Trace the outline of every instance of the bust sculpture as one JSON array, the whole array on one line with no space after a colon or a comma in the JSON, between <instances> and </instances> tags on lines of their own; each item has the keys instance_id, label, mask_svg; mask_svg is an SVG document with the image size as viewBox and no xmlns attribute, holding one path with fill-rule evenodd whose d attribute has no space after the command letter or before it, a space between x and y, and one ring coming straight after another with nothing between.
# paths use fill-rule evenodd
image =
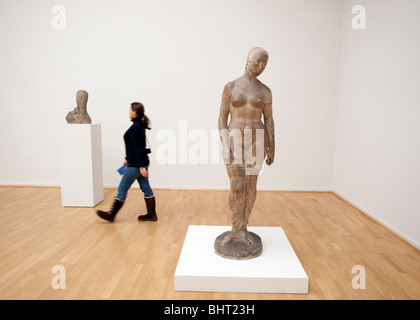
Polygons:
<instances>
[{"instance_id":1,"label":"bust sculpture","mask_svg":"<svg viewBox=\"0 0 420 320\"><path fill-rule=\"evenodd\" d=\"M231 215L232 229L220 235L216 238L214 247L217 254L223 257L233 259L251 259L262 254L262 242L259 236L247 230L247 226L256 197L256 187L258 177L265 159L268 166L273 163L275 150L274 127L272 112L272 97L271 90L256 78L264 71L268 60L268 53L262 48L256 47L251 49L248 55L244 75L226 85L223 92L218 123L219 131L221 138L223 159L230 181L230 190L228 203ZM231 119L228 125L229 114Z\"/></svg>"},{"instance_id":2,"label":"bust sculpture","mask_svg":"<svg viewBox=\"0 0 420 320\"><path fill-rule=\"evenodd\" d=\"M87 111L88 92L87 94L87 92L83 90L79 90L76 94L76 99L77 107L73 109L75 110L69 112L66 117L66 119L69 124L91 124L91 119Z\"/></svg>"}]
</instances>

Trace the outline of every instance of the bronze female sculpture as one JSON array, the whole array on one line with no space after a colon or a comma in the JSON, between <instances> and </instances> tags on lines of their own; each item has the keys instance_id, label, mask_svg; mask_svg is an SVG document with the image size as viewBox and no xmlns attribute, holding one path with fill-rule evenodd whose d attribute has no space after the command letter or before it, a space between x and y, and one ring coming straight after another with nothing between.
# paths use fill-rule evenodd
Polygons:
<instances>
[{"instance_id":1,"label":"bronze female sculpture","mask_svg":"<svg viewBox=\"0 0 420 320\"><path fill-rule=\"evenodd\" d=\"M271 90L256 78L264 71L268 60L268 54L263 48L255 47L249 51L244 75L226 85L223 92L218 124L222 142L223 159L226 166L230 181L229 205L231 216L232 230L224 233L217 238L215 244L216 253L226 258L239 259L249 259L260 255L262 251L261 239L255 234L247 230L247 225L256 197L256 188L258 175L261 170L265 157L267 165L271 165L274 160L275 145L274 132L274 125L272 113L272 97ZM263 115L264 122L260 121ZM228 125L229 114L231 118Z\"/></svg>"}]
</instances>

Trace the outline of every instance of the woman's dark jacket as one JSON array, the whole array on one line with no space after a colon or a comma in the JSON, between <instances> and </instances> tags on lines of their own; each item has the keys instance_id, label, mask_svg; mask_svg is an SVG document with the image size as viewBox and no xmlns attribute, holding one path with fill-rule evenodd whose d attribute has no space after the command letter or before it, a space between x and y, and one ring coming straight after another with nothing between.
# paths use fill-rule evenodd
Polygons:
<instances>
[{"instance_id":1,"label":"woman's dark jacket","mask_svg":"<svg viewBox=\"0 0 420 320\"><path fill-rule=\"evenodd\" d=\"M146 149L146 137L145 128L140 118L137 117L132 119L133 124L126 132L124 135L124 140L125 144L127 165L129 167L136 167L138 168L147 166L149 164L149 160Z\"/></svg>"}]
</instances>

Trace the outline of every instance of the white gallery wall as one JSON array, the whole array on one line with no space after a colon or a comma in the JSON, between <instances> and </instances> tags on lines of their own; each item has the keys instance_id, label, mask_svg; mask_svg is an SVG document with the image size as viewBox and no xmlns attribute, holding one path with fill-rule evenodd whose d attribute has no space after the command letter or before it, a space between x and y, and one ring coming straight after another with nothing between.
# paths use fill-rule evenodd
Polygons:
<instances>
[{"instance_id":1,"label":"white gallery wall","mask_svg":"<svg viewBox=\"0 0 420 320\"><path fill-rule=\"evenodd\" d=\"M212 134L216 129L222 91L225 84L243 74L248 50L254 46L261 46L270 53L269 65L259 79L272 89L276 137L276 161L260 175L258 190L300 190L333 191L420 247L420 208L416 198L420 194L419 57L419 0L162 0L158 1L132 0L113 1L109 0L1 0L0 5L0 185L60 186L59 157L59 130L67 113L76 106L75 97L78 89L89 91L88 111L93 121L102 125L103 171L105 187L117 187L120 177L116 171L124 160L123 134L131 124L128 115L129 104L134 101L143 102L154 129L147 132L152 146L150 179L153 188L229 189L229 181L224 166L214 153ZM365 5L367 30L352 29L352 7L358 4ZM54 29L51 24L58 15L51 10L58 5L65 9L65 29ZM158 152L175 145L175 163L165 163ZM198 142L207 140L207 150L197 149Z\"/></svg>"},{"instance_id":2,"label":"white gallery wall","mask_svg":"<svg viewBox=\"0 0 420 320\"><path fill-rule=\"evenodd\" d=\"M128 109L131 101L143 102L154 129L148 133L152 146L150 178L153 187L229 189L229 180L223 163L212 164L211 131L216 130L222 93L225 84L243 75L249 48L260 45L270 53L269 65L259 79L272 89L277 142L275 163L260 176L259 189L293 190L331 190L335 130L342 5L336 0L263 1L245 0L177 0L155 1L73 0L51 1L8 0L0 2L1 71L0 120L1 167L0 183L4 185L60 185L58 158L59 126L64 123L66 114L76 106L75 97L77 89L89 91L88 111L94 123L102 123L104 186L117 186L121 177L116 172L124 160L123 133L132 124L128 118ZM159 148L165 148L168 142L167 132L176 134L177 155L175 164L161 164L157 156ZM51 24L56 15L51 10L57 4L63 5L66 13L66 29L54 30ZM208 157L195 151L194 129L209 139ZM206 159L195 165L197 153Z\"/></svg>"},{"instance_id":3,"label":"white gallery wall","mask_svg":"<svg viewBox=\"0 0 420 320\"><path fill-rule=\"evenodd\" d=\"M343 24L337 128L335 151L333 191L337 193L420 248L420 50L420 1L416 0L393 1L389 0L350 0L345 2L344 15L351 15L352 6L362 4L366 10L366 30L354 30L350 22L343 20Z\"/></svg>"}]
</instances>

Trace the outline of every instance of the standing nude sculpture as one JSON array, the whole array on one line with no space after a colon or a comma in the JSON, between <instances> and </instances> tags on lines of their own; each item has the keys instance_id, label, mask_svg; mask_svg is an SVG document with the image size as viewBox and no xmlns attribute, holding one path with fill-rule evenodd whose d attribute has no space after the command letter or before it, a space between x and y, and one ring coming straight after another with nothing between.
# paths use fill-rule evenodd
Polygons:
<instances>
[{"instance_id":1,"label":"standing nude sculpture","mask_svg":"<svg viewBox=\"0 0 420 320\"><path fill-rule=\"evenodd\" d=\"M77 106L74 110L69 112L66 117L67 122L71 124L91 124L91 119L87 111L88 92L87 94L87 92L83 90L79 90L76 94L76 98Z\"/></svg>"},{"instance_id":2,"label":"standing nude sculpture","mask_svg":"<svg viewBox=\"0 0 420 320\"><path fill-rule=\"evenodd\" d=\"M272 97L271 90L256 78L264 71L268 60L268 54L264 49L256 47L251 49L248 55L244 75L228 84L224 88L218 123L222 144L223 159L230 179L229 209L231 214L232 230L221 234L215 241L215 249L216 253L226 258L235 259L249 259L261 255L262 249L261 237L247 230L247 226L256 197L256 188L258 175L261 170L265 157L267 165L273 164L275 149L274 126L272 114ZM264 122L260 121L263 115ZM231 118L228 125L229 114Z\"/></svg>"}]
</instances>

